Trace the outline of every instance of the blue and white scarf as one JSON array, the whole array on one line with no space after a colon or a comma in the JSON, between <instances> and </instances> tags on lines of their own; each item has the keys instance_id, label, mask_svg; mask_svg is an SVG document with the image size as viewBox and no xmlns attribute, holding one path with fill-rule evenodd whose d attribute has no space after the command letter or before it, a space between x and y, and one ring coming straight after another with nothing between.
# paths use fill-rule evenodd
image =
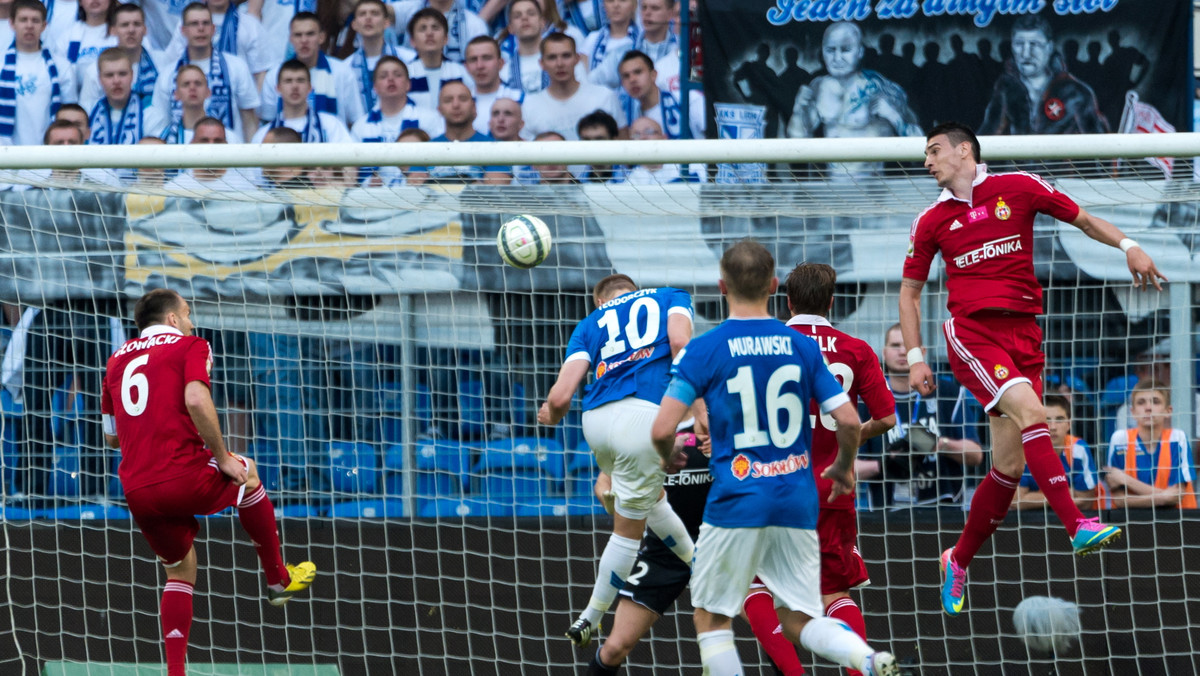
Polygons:
<instances>
[{"instance_id":1,"label":"blue and white scarf","mask_svg":"<svg viewBox=\"0 0 1200 676\"><path fill-rule=\"evenodd\" d=\"M316 66L310 70L310 81L312 89L308 97L309 109L318 112L324 112L334 116L338 116L338 100L335 94L331 96L325 92L336 92L336 83L333 77L332 68L324 51L319 51ZM276 112L281 114L283 105L282 98L276 94ZM288 59L295 58L293 53Z\"/></svg>"},{"instance_id":2,"label":"blue and white scarf","mask_svg":"<svg viewBox=\"0 0 1200 676\"><path fill-rule=\"evenodd\" d=\"M185 128L183 123L182 116L173 119L171 123L159 134L159 138L168 144L186 144Z\"/></svg>"},{"instance_id":3,"label":"blue and white scarf","mask_svg":"<svg viewBox=\"0 0 1200 676\"><path fill-rule=\"evenodd\" d=\"M138 66L138 74L133 89L133 93L139 96L143 107L150 107L158 75L157 68L147 49L143 48Z\"/></svg>"},{"instance_id":4,"label":"blue and white scarf","mask_svg":"<svg viewBox=\"0 0 1200 676\"><path fill-rule=\"evenodd\" d=\"M219 35L213 45L214 51L239 55L238 44L239 13L237 4L231 4L227 10L224 19Z\"/></svg>"},{"instance_id":5,"label":"blue and white scarf","mask_svg":"<svg viewBox=\"0 0 1200 676\"><path fill-rule=\"evenodd\" d=\"M602 0L590 0L593 10L589 26L589 20L577 8L580 3L572 0L557 0L560 16L577 28L585 35L608 24L607 17Z\"/></svg>"},{"instance_id":6,"label":"blue and white scarf","mask_svg":"<svg viewBox=\"0 0 1200 676\"><path fill-rule=\"evenodd\" d=\"M17 53L15 38L5 53L3 66L0 70L0 138L12 138L15 132L16 118L16 75ZM51 82L51 102L49 115L52 119L61 104L61 92L57 67L49 50L43 47L41 51L41 56L47 68Z\"/></svg>"},{"instance_id":7,"label":"blue and white scarf","mask_svg":"<svg viewBox=\"0 0 1200 676\"><path fill-rule=\"evenodd\" d=\"M228 75L228 67L223 54L214 49L211 54L207 81L210 91L210 103L206 109L207 114L222 121L227 128L234 128L232 93ZM171 110L173 121L182 118L182 104L176 97L172 96ZM191 63L186 49L175 67L176 74L182 66Z\"/></svg>"},{"instance_id":8,"label":"blue and white scarf","mask_svg":"<svg viewBox=\"0 0 1200 676\"><path fill-rule=\"evenodd\" d=\"M597 42L591 55L589 55L591 66L594 69L603 61L608 51L608 45L611 35L611 26L606 23L600 31ZM631 23L627 30L627 38L635 46L641 38L641 28L635 23Z\"/></svg>"},{"instance_id":9,"label":"blue and white scarf","mask_svg":"<svg viewBox=\"0 0 1200 676\"><path fill-rule=\"evenodd\" d=\"M375 108L377 99L373 86L373 69L368 66L368 58L363 47L359 46L351 56L350 61L351 68L358 74L360 90L362 94L363 104L363 109L369 111ZM393 56L399 58L396 47L385 39L380 57L385 56Z\"/></svg>"},{"instance_id":10,"label":"blue and white scarf","mask_svg":"<svg viewBox=\"0 0 1200 676\"><path fill-rule=\"evenodd\" d=\"M526 92L521 73L521 57L519 53L519 42L515 35L509 34L500 45L501 52L509 66L509 78L506 85ZM543 68L541 76L541 87L538 91L544 90L550 83L550 78Z\"/></svg>"},{"instance_id":11,"label":"blue and white scarf","mask_svg":"<svg viewBox=\"0 0 1200 676\"><path fill-rule=\"evenodd\" d=\"M635 40L633 48L646 54L656 63L663 58L671 54L672 50L678 51L680 45L678 36L668 28L667 35L667 39L660 43L656 43L652 45L646 39L644 33Z\"/></svg>"},{"instance_id":12,"label":"blue and white scarf","mask_svg":"<svg viewBox=\"0 0 1200 676\"><path fill-rule=\"evenodd\" d=\"M659 89L659 107L661 112L663 132L670 139L681 139L681 124L682 118L679 101L668 91ZM622 89L619 96L620 101L627 123L631 125L634 121L645 114L638 99L632 97Z\"/></svg>"},{"instance_id":13,"label":"blue and white scarf","mask_svg":"<svg viewBox=\"0 0 1200 676\"><path fill-rule=\"evenodd\" d=\"M325 143L327 140L327 135L322 125L319 113L309 105L305 115L305 125L300 134L304 143ZM285 126L285 120L281 112L268 126L272 129Z\"/></svg>"},{"instance_id":14,"label":"blue and white scarf","mask_svg":"<svg viewBox=\"0 0 1200 676\"><path fill-rule=\"evenodd\" d=\"M107 97L101 98L93 108L89 116L91 133L88 143L94 145L135 145L143 136L143 111L141 97L131 94L122 113L119 124L114 126L112 118L112 109Z\"/></svg>"},{"instance_id":15,"label":"blue and white scarf","mask_svg":"<svg viewBox=\"0 0 1200 676\"><path fill-rule=\"evenodd\" d=\"M467 28L467 17L464 5L464 0L454 0L450 15L446 16L449 28L447 41L444 51L444 58L460 63L464 61L465 55ZM425 1L425 8L430 6L429 0Z\"/></svg>"},{"instance_id":16,"label":"blue and white scarf","mask_svg":"<svg viewBox=\"0 0 1200 676\"><path fill-rule=\"evenodd\" d=\"M419 120L415 117L410 118L402 118L399 127L394 134L387 135L383 134L384 129L380 127L376 129L377 133L373 136L365 136L361 139L361 143L386 143L395 142L400 133L410 128L419 128ZM372 125L380 125L384 119L383 112L376 106L366 116L365 124ZM381 168L377 166L363 166L358 169L358 182L362 184ZM415 115L415 103L409 98L405 110Z\"/></svg>"},{"instance_id":17,"label":"blue and white scarf","mask_svg":"<svg viewBox=\"0 0 1200 676\"><path fill-rule=\"evenodd\" d=\"M317 0L294 0L294 9L295 13L306 12L311 12L315 13L317 9Z\"/></svg>"}]
</instances>

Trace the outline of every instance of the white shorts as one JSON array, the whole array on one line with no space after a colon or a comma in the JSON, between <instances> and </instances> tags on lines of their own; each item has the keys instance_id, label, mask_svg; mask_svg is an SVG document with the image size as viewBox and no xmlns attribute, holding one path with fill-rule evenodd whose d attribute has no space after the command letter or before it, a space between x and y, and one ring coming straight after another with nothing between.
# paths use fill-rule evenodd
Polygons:
<instances>
[{"instance_id":1,"label":"white shorts","mask_svg":"<svg viewBox=\"0 0 1200 676\"><path fill-rule=\"evenodd\" d=\"M660 497L665 477L660 457L651 441L651 430L659 409L658 405L636 398L628 397L584 412L582 418L582 430L600 469L612 477L612 489L616 497L615 511L622 516L631 519L645 519Z\"/></svg>"},{"instance_id":2,"label":"white shorts","mask_svg":"<svg viewBox=\"0 0 1200 676\"><path fill-rule=\"evenodd\" d=\"M699 537L695 545L692 578L690 582L692 605L714 614L733 617L739 614L751 583L756 575L775 597L776 605L816 618L823 615L820 587L820 548L818 536L815 530L774 526L755 528L721 528L706 523L701 525Z\"/></svg>"}]
</instances>

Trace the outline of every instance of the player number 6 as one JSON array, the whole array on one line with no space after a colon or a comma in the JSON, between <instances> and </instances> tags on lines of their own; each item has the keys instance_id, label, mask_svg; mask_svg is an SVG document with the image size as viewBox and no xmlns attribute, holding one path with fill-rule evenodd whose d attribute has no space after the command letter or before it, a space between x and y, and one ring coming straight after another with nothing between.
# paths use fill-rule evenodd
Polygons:
<instances>
[{"instance_id":1,"label":"player number 6","mask_svg":"<svg viewBox=\"0 0 1200 676\"><path fill-rule=\"evenodd\" d=\"M144 374L136 373L137 369L147 363L149 359L149 354L137 357L129 362L122 376L121 397L123 406L127 414L131 416L138 416L144 412L148 404L148 380ZM136 390L136 401L133 399Z\"/></svg>"},{"instance_id":2,"label":"player number 6","mask_svg":"<svg viewBox=\"0 0 1200 676\"><path fill-rule=\"evenodd\" d=\"M799 381L801 376L800 365L791 364L778 367L768 379L765 391L769 440L772 445L781 449L791 447L802 431L802 416L804 408L800 399L795 393L781 391L785 384ZM741 366L734 377L727 380L727 391L740 397L744 430L734 435L734 447L739 449L763 446L768 444L768 433L758 427L758 404L751 366ZM780 411L787 412L787 428L780 428Z\"/></svg>"}]
</instances>

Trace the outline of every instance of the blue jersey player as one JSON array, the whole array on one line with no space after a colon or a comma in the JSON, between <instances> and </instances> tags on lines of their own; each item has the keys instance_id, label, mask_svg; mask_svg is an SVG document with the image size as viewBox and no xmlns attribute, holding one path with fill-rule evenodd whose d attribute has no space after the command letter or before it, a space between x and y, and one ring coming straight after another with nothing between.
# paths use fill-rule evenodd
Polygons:
<instances>
[{"instance_id":1,"label":"blue jersey player","mask_svg":"<svg viewBox=\"0 0 1200 676\"><path fill-rule=\"evenodd\" d=\"M600 621L632 570L644 529L648 527L684 561L690 561L694 544L684 525L665 498L663 487L665 472L649 434L670 377L671 358L686 345L692 334L692 306L689 294L674 288L638 289L632 278L618 273L601 279L592 291L596 310L578 324L568 343L564 364L537 417L541 424L556 425L568 411L573 395L590 371L594 376L583 397L583 433L602 471L611 476L615 497L613 531L600 558L597 577L589 604L565 634L579 647L587 646L600 627Z\"/></svg>"},{"instance_id":2,"label":"blue jersey player","mask_svg":"<svg viewBox=\"0 0 1200 676\"><path fill-rule=\"evenodd\" d=\"M821 476L832 480L832 498L854 491L853 469L861 423L845 392L826 366L817 343L773 318L766 309L769 297L778 289L774 259L764 246L752 240L742 240L723 253L719 287L729 303L729 320L691 342L676 358L671 381L651 433L661 457L673 462L675 429L691 404L702 397L707 406L712 446L710 469L714 477L695 550L691 591L697 635L706 675L731 676L743 674L731 628L731 618L738 613L755 574L773 591L777 605L789 611L779 615L785 637L832 661L872 676L898 673L892 654L874 651L844 623L824 616L820 585L820 550L817 532L818 494L812 468L809 402L813 399L837 424L838 455Z\"/></svg>"}]
</instances>

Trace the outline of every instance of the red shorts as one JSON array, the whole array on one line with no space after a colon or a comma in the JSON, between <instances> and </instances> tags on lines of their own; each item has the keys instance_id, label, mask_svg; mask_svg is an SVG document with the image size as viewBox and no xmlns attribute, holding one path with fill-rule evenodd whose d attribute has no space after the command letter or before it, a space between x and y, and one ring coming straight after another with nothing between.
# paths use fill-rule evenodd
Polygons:
<instances>
[{"instance_id":1,"label":"red shorts","mask_svg":"<svg viewBox=\"0 0 1200 676\"><path fill-rule=\"evenodd\" d=\"M870 583L866 567L857 547L857 516L855 510L820 509L817 529L821 553L821 593L824 595L842 592Z\"/></svg>"},{"instance_id":2,"label":"red shorts","mask_svg":"<svg viewBox=\"0 0 1200 676\"><path fill-rule=\"evenodd\" d=\"M947 353L954 376L982 404L989 415L998 416L994 408L1005 391L1017 383L1030 383L1040 400L1043 393L1042 375L1045 359L1042 350L1043 333L1032 315L997 312L989 312L968 317L956 317L949 320L943 326L948 348Z\"/></svg>"},{"instance_id":3,"label":"red shorts","mask_svg":"<svg viewBox=\"0 0 1200 676\"><path fill-rule=\"evenodd\" d=\"M241 502L244 487L238 485L211 464L196 476L185 476L136 489L125 495L129 510L145 538L162 563L171 564L181 561L191 549L194 538L200 528L195 515L214 514Z\"/></svg>"}]
</instances>

